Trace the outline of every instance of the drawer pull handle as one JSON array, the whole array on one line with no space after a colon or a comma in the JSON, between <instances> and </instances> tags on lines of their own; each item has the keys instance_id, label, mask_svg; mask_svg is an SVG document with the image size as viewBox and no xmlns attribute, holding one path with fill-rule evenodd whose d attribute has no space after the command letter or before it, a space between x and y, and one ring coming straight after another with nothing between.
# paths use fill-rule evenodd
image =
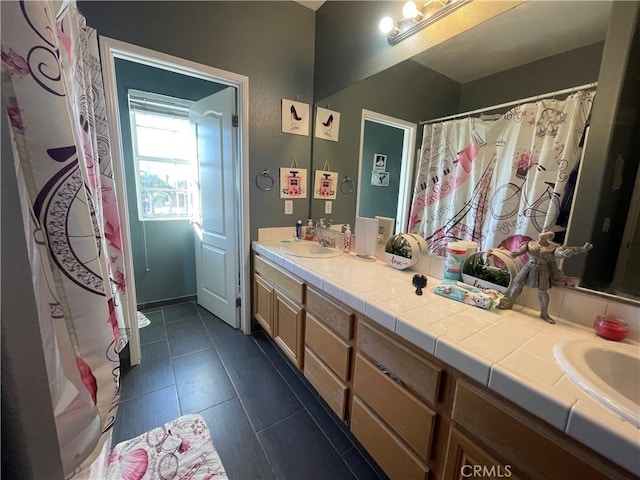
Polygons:
<instances>
[{"instance_id":1,"label":"drawer pull handle","mask_svg":"<svg viewBox=\"0 0 640 480\"><path fill-rule=\"evenodd\" d=\"M376 360L375 365L383 374L387 376L400 385L404 385L401 379L394 374L390 371L383 365L379 362L377 361Z\"/></svg>"}]
</instances>

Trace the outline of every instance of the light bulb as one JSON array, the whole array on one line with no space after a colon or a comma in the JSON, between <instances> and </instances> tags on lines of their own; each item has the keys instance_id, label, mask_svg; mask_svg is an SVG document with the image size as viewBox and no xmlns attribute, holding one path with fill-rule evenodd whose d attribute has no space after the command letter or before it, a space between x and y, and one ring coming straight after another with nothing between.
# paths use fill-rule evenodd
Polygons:
<instances>
[{"instance_id":1,"label":"light bulb","mask_svg":"<svg viewBox=\"0 0 640 480\"><path fill-rule=\"evenodd\" d=\"M403 7L402 12L404 18L415 18L420 15L420 11L418 9L416 5L413 1L409 1L405 3Z\"/></svg>"},{"instance_id":2,"label":"light bulb","mask_svg":"<svg viewBox=\"0 0 640 480\"><path fill-rule=\"evenodd\" d=\"M393 30L394 26L394 22L389 16L383 18L380 22L379 27L382 32L386 34L387 34Z\"/></svg>"}]
</instances>

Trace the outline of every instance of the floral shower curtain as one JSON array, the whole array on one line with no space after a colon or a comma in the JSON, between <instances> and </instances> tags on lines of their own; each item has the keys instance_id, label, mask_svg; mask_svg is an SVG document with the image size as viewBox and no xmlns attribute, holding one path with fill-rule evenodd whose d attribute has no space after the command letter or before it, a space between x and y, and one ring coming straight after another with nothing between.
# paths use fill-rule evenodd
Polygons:
<instances>
[{"instance_id":1,"label":"floral shower curtain","mask_svg":"<svg viewBox=\"0 0 640 480\"><path fill-rule=\"evenodd\" d=\"M114 188L105 105L96 34L71 2L57 19L49 2L20 1L3 4L2 59L3 93L6 97L16 171L25 221L25 231L55 419L64 470L67 475L93 461L110 435L119 397L119 351L126 343L130 324L123 307L127 300L126 277L123 263L119 213Z\"/></svg>"},{"instance_id":2,"label":"floral shower curtain","mask_svg":"<svg viewBox=\"0 0 640 480\"><path fill-rule=\"evenodd\" d=\"M576 92L562 101L551 99L516 106L495 120L469 117L425 126L421 159L418 165L408 231L420 233L427 239L431 253L443 254L448 242L458 240L478 241L482 250L500 246L512 250L525 240L536 238L542 230L563 231L572 192L571 178L575 177L581 151L580 144L596 90Z\"/></svg>"}]
</instances>

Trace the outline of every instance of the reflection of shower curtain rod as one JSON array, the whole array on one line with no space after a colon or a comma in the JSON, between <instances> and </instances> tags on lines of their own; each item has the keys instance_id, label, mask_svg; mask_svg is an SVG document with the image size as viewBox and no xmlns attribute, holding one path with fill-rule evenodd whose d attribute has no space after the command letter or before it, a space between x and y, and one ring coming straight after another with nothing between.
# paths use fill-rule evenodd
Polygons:
<instances>
[{"instance_id":1,"label":"reflection of shower curtain rod","mask_svg":"<svg viewBox=\"0 0 640 480\"><path fill-rule=\"evenodd\" d=\"M530 97L484 108L457 114L426 121L422 121L418 124L422 125L445 121L463 117L467 117L471 115L487 112L524 103L531 101L536 101L545 98L557 96L591 88L597 86L597 81L592 83L557 91Z\"/></svg>"}]
</instances>

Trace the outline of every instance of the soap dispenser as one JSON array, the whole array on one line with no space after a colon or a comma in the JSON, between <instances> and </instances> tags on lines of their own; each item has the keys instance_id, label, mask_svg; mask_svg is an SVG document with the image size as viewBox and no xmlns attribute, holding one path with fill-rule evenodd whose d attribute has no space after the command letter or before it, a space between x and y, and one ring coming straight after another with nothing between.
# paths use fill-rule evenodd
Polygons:
<instances>
[{"instance_id":1,"label":"soap dispenser","mask_svg":"<svg viewBox=\"0 0 640 480\"><path fill-rule=\"evenodd\" d=\"M313 224L313 222L311 218L309 218L308 221L306 228L305 235L305 240L307 240L311 241L315 240L315 228Z\"/></svg>"},{"instance_id":2,"label":"soap dispenser","mask_svg":"<svg viewBox=\"0 0 640 480\"><path fill-rule=\"evenodd\" d=\"M348 223L345 227L342 247L342 251L345 253L350 253L351 247L351 233L350 226Z\"/></svg>"}]
</instances>

